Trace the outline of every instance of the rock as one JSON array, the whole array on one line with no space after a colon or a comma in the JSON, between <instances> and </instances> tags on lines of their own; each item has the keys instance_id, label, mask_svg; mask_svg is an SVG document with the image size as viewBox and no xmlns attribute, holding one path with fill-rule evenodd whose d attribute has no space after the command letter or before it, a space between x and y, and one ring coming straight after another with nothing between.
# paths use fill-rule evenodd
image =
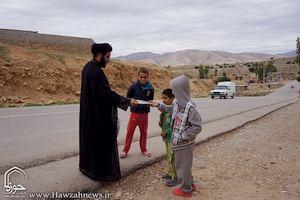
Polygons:
<instances>
[{"instance_id":1,"label":"rock","mask_svg":"<svg viewBox=\"0 0 300 200\"><path fill-rule=\"evenodd\" d=\"M117 189L119 190L115 193L115 197L117 197L117 198L122 196L122 189Z\"/></svg>"},{"instance_id":2,"label":"rock","mask_svg":"<svg viewBox=\"0 0 300 200\"><path fill-rule=\"evenodd\" d=\"M62 71L67 72L68 70L66 68L62 68Z\"/></svg>"},{"instance_id":3,"label":"rock","mask_svg":"<svg viewBox=\"0 0 300 200\"><path fill-rule=\"evenodd\" d=\"M7 100L7 98L3 96L1 98L2 102L6 102Z\"/></svg>"},{"instance_id":4,"label":"rock","mask_svg":"<svg viewBox=\"0 0 300 200\"><path fill-rule=\"evenodd\" d=\"M49 104L54 104L55 102L56 101L50 100L46 103Z\"/></svg>"},{"instance_id":5,"label":"rock","mask_svg":"<svg viewBox=\"0 0 300 200\"><path fill-rule=\"evenodd\" d=\"M24 100L20 98L19 99L19 103L25 103L25 100Z\"/></svg>"},{"instance_id":6,"label":"rock","mask_svg":"<svg viewBox=\"0 0 300 200\"><path fill-rule=\"evenodd\" d=\"M152 191L156 188L153 186L149 186L151 187L147 187L148 191Z\"/></svg>"},{"instance_id":7,"label":"rock","mask_svg":"<svg viewBox=\"0 0 300 200\"><path fill-rule=\"evenodd\" d=\"M74 72L73 75L75 77L79 77L80 75L80 73L78 72Z\"/></svg>"},{"instance_id":8,"label":"rock","mask_svg":"<svg viewBox=\"0 0 300 200\"><path fill-rule=\"evenodd\" d=\"M60 75L61 75L61 72L59 71L55 71L55 74Z\"/></svg>"},{"instance_id":9,"label":"rock","mask_svg":"<svg viewBox=\"0 0 300 200\"><path fill-rule=\"evenodd\" d=\"M13 97L10 101L10 103L15 104L21 103L20 99L17 97Z\"/></svg>"},{"instance_id":10,"label":"rock","mask_svg":"<svg viewBox=\"0 0 300 200\"><path fill-rule=\"evenodd\" d=\"M49 85L45 90L50 93L56 93L56 89L54 85Z\"/></svg>"},{"instance_id":11,"label":"rock","mask_svg":"<svg viewBox=\"0 0 300 200\"><path fill-rule=\"evenodd\" d=\"M160 181L158 179L154 179L151 183L152 184L158 183Z\"/></svg>"},{"instance_id":12,"label":"rock","mask_svg":"<svg viewBox=\"0 0 300 200\"><path fill-rule=\"evenodd\" d=\"M12 67L13 63L5 63L5 66L8 67Z\"/></svg>"},{"instance_id":13,"label":"rock","mask_svg":"<svg viewBox=\"0 0 300 200\"><path fill-rule=\"evenodd\" d=\"M9 68L7 67L1 67L1 70L9 70Z\"/></svg>"}]
</instances>

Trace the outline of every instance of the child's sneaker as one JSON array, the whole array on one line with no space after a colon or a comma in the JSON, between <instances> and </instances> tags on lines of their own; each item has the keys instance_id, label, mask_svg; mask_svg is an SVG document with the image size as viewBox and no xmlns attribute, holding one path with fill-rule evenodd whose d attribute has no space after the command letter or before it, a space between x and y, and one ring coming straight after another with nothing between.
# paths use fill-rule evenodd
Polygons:
<instances>
[{"instance_id":1,"label":"child's sneaker","mask_svg":"<svg viewBox=\"0 0 300 200\"><path fill-rule=\"evenodd\" d=\"M180 188L176 188L178 189L173 190L173 194L177 196L191 197L194 195L191 193L184 193Z\"/></svg>"},{"instance_id":2,"label":"child's sneaker","mask_svg":"<svg viewBox=\"0 0 300 200\"><path fill-rule=\"evenodd\" d=\"M192 191L196 191L196 185L193 184L192 187Z\"/></svg>"},{"instance_id":3,"label":"child's sneaker","mask_svg":"<svg viewBox=\"0 0 300 200\"><path fill-rule=\"evenodd\" d=\"M165 173L162 177L164 179L172 179L172 178L169 174Z\"/></svg>"},{"instance_id":4,"label":"child's sneaker","mask_svg":"<svg viewBox=\"0 0 300 200\"><path fill-rule=\"evenodd\" d=\"M172 179L168 179L167 183L166 181L166 186L171 187L175 186L179 183L178 182L174 180L171 178Z\"/></svg>"},{"instance_id":5,"label":"child's sneaker","mask_svg":"<svg viewBox=\"0 0 300 200\"><path fill-rule=\"evenodd\" d=\"M140 152L147 157L151 157L152 156L150 152L146 151L144 152Z\"/></svg>"}]
</instances>

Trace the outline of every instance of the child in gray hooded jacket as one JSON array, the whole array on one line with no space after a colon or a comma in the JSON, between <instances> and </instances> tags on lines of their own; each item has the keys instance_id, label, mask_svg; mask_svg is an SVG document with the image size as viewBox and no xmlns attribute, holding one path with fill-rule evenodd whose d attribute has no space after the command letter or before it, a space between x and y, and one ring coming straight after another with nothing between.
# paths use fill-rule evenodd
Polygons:
<instances>
[{"instance_id":1,"label":"child in gray hooded jacket","mask_svg":"<svg viewBox=\"0 0 300 200\"><path fill-rule=\"evenodd\" d=\"M182 196L191 197L193 192L196 188L193 181L192 172L193 153L195 145L195 141L196 135L200 133L202 129L202 120L196 108L196 105L191 101L190 92L190 84L188 78L183 75L170 80L170 85L175 95L175 99L171 105L160 104L156 102L152 101L152 107L157 107L161 112L172 113L172 119L171 128L172 132L171 145L174 152L175 158L175 165L177 173L178 180L180 187L174 190L173 193L178 196Z\"/></svg>"}]
</instances>

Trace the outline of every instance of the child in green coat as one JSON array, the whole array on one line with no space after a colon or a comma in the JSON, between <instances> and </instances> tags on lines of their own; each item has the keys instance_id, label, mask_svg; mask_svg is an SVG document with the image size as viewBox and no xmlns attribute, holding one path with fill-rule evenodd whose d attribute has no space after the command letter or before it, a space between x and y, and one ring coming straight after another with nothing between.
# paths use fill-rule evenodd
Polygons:
<instances>
[{"instance_id":1,"label":"child in green coat","mask_svg":"<svg viewBox=\"0 0 300 200\"><path fill-rule=\"evenodd\" d=\"M162 177L168 179L166 185L171 187L177 185L177 177L176 172L174 159L174 155L172 150L170 141L171 141L171 127L172 114L168 113L161 113L160 116L159 126L161 127L162 131L161 135L166 146L166 151L168 160L169 170L168 168L168 173ZM163 103L167 105L171 105L174 99L175 98L173 92L172 94L172 89L165 89L162 93L162 99Z\"/></svg>"}]
</instances>

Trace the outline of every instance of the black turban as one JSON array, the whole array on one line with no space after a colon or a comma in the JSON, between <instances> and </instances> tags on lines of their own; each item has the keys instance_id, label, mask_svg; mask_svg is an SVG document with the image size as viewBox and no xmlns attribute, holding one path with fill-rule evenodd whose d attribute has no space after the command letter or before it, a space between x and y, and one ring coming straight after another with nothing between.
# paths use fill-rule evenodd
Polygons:
<instances>
[{"instance_id":1,"label":"black turban","mask_svg":"<svg viewBox=\"0 0 300 200\"><path fill-rule=\"evenodd\" d=\"M91 48L91 51L94 56L95 56L100 53L103 54L108 53L106 52L111 52L112 50L112 48L110 44L106 43L94 43Z\"/></svg>"}]
</instances>

